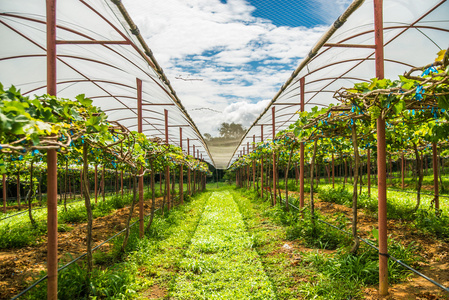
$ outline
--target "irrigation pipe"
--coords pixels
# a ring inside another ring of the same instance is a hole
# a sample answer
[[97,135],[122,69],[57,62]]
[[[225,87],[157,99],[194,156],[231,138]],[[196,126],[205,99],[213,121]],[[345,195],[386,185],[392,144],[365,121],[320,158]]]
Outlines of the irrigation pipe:
[[[447,292],[449,292],[449,288],[446,287],[437,282],[416,270],[404,263],[398,259],[392,256],[387,253],[380,253],[379,249],[374,245],[368,241],[358,236],[357,237],[357,238],[366,244],[374,249],[378,252],[378,254],[386,256],[394,261],[418,275],[422,277],[440,288]],[[318,218],[314,217],[317,220],[342,232],[351,236],[352,236],[352,234],[332,224]],[[289,205],[297,209],[297,210],[301,210],[299,208],[289,203]],[[285,203],[285,202],[281,197],[281,201]]]
[[[13,300],[17,299],[22,296],[35,287],[40,283],[49,277],[47,276],[49,275],[45,275],[21,292],[12,298],[10,299]],[[93,248],[92,249],[92,253],[93,252],[103,245],[116,237],[126,231],[127,227],[123,229],[114,235],[98,245]],[[58,273],[74,263],[87,255],[87,253],[85,253],[74,259],[58,269]],[[137,221],[133,222],[129,227],[130,228],[140,221],[138,219]],[[147,215],[146,214],[145,218],[151,215],[151,213]],[[154,211],[154,213],[160,209],[161,208],[159,208]]]

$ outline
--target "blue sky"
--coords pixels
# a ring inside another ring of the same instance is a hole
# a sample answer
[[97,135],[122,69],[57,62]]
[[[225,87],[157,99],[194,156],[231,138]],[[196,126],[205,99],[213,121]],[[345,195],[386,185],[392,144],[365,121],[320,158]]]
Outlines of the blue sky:
[[321,9],[322,6],[320,1],[306,1],[284,0],[273,1],[259,0],[248,1],[256,8],[252,16],[268,19],[276,26],[286,26],[295,27],[304,26],[309,27],[328,24],[329,15],[325,15]]
[[248,127],[261,112],[304,57],[329,26],[349,4],[351,0],[279,0],[275,1],[261,0],[151,0],[123,0],[124,4],[169,79],[176,92],[202,133],[218,134],[218,128],[222,122],[238,122]]

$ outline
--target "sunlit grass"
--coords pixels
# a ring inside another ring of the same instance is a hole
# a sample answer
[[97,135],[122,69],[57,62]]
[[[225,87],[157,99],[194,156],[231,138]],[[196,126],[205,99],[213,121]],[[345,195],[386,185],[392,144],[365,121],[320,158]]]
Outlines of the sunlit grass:
[[214,192],[208,201],[190,246],[180,264],[181,269],[174,286],[173,299],[276,299],[270,283],[265,273],[257,253],[253,248],[253,241],[246,231],[242,217],[230,193],[226,191]]

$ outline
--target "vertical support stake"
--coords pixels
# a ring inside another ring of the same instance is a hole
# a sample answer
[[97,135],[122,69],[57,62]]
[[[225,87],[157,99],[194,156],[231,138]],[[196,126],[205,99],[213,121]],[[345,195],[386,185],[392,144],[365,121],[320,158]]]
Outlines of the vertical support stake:
[[[144,233],[144,207],[143,202],[144,198],[143,191],[144,187],[143,176],[140,176],[138,180],[139,207],[139,237],[143,239]],[[138,128],[138,132],[141,133],[143,132],[143,126],[142,122],[143,118],[142,101],[142,80],[136,77],[137,92],[137,96]],[[143,172],[143,166],[140,171],[141,175]]]
[[[386,172],[386,151],[385,128],[386,121],[380,116],[377,120],[377,153],[378,175],[378,213],[379,247],[379,296],[386,296],[388,293],[388,267],[387,269],[388,257],[385,255],[388,253],[387,240],[387,209],[386,205],[387,199]],[[375,56],[376,76],[379,80],[384,78],[384,62],[383,27],[383,0],[374,0],[374,15],[375,51]]]

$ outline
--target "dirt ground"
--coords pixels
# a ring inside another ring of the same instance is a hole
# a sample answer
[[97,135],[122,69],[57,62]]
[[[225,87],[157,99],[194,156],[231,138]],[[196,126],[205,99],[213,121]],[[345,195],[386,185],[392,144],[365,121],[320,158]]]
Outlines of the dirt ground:
[[[16,249],[0,249],[0,299],[9,299],[18,293],[29,285],[29,283],[41,277],[40,272],[46,271],[47,249],[46,235],[37,245]],[[87,223],[83,223],[67,224],[74,229],[67,232],[58,232],[58,258],[59,262],[67,262],[86,252],[86,241]],[[125,227],[129,211],[129,206],[114,211],[107,216],[98,218],[93,221],[93,247],[101,243]],[[150,211],[151,200],[146,200],[144,204],[145,215]],[[103,252],[107,252],[111,248],[112,244],[106,243],[100,248]],[[162,206],[162,197],[156,199],[156,207]],[[134,209],[133,216],[138,216],[139,212],[138,203]]]

